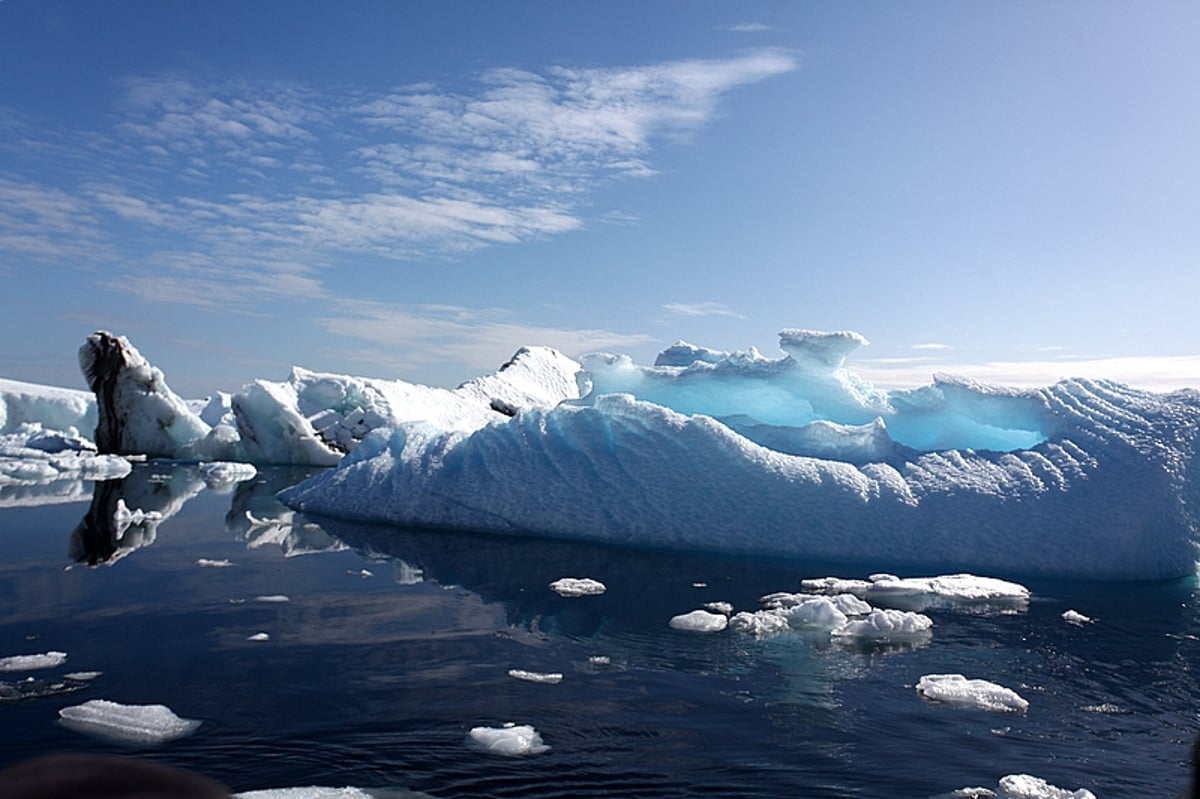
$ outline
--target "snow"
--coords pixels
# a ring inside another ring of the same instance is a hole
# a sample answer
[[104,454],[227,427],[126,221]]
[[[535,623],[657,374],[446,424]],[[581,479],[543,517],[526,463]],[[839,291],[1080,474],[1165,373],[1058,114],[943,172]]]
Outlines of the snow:
[[969,679],[960,674],[932,674],[921,677],[916,686],[918,693],[929,702],[1001,712],[1025,712],[1030,704],[1013,690],[982,679]]
[[[1191,456],[1200,427],[1200,392],[1151,393],[1104,381],[1069,379],[1044,388],[1010,389],[942,375],[918,389],[880,390],[851,372],[847,361],[867,340],[855,332],[788,329],[780,333],[782,356],[718,351],[678,341],[648,367],[619,354],[591,353],[575,361],[547,347],[525,347],[495,372],[450,389],[294,368],[284,382],[255,380],[236,393],[187,402],[171,392],[163,375],[124,338],[98,331],[83,346],[79,361],[96,395],[0,381],[0,503],[32,501],[6,498],[6,488],[129,469],[120,454],[231,463],[289,463],[335,466],[280,495],[295,510],[398,525],[581,539],[621,545],[777,555],[898,567],[1106,579],[1154,579],[1192,575],[1200,557],[1200,487]],[[960,580],[947,586],[913,585],[879,578],[862,598],[911,610],[942,602],[1019,605],[1024,599],[998,586]],[[246,479],[251,471],[213,464],[209,479]],[[62,487],[47,495],[79,497],[77,488]]]
[[200,725],[199,721],[181,718],[166,706],[160,704],[144,705],[127,705],[97,698],[81,704],[60,709],[59,716],[64,725],[78,732],[116,741],[149,744],[164,743],[190,734]]
[[62,665],[67,660],[67,654],[63,652],[50,651],[45,653],[26,655],[19,655],[0,658],[0,672],[27,671],[52,668]]
[[531,725],[519,725],[510,722],[499,728],[481,726],[472,728],[468,735],[468,741],[472,747],[487,753],[508,756],[518,756],[538,754],[548,751],[550,747],[544,744],[540,734]]

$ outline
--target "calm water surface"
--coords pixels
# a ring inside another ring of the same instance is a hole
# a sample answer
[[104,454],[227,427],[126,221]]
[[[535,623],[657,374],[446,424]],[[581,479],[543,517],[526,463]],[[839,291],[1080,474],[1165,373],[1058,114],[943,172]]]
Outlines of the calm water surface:
[[[295,470],[267,470],[235,488],[208,489],[192,467],[151,463],[124,480],[97,484],[91,500],[0,508],[0,657],[58,650],[69,654],[65,666],[38,672],[0,674],[6,683],[91,670],[102,672],[76,693],[0,702],[0,766],[49,751],[121,752],[197,770],[238,790],[315,784],[427,793],[436,797],[929,797],[967,786],[994,786],[1004,774],[1031,773],[1063,788],[1089,787],[1099,798],[1174,796],[1186,779],[1187,748],[1200,727],[1200,620],[1194,580],[1130,584],[1022,580],[1035,594],[1024,613],[983,613],[932,607],[933,637],[917,648],[848,647],[794,633],[763,640],[731,632],[700,634],[670,630],[669,618],[719,600],[752,611],[766,592],[799,590],[799,579],[833,574],[860,578],[889,564],[825,564],[623,550],[569,543],[365,526],[292,516],[273,499],[274,491],[304,476]],[[162,704],[202,725],[188,738],[139,749],[79,734],[57,723],[59,708],[101,698],[127,704]],[[1013,687],[1031,703],[1025,715],[927,705],[912,686],[928,673],[960,673]],[[485,755],[466,745],[469,729],[511,722],[534,725],[551,749],[519,759]],[[133,526],[114,547],[111,514],[117,500],[166,516],[157,526]],[[603,596],[564,599],[547,585],[566,576],[596,578],[609,587]],[[507,676],[510,668],[565,675],[559,684],[530,683]],[[1097,620],[1079,628],[1060,618],[1071,607]],[[201,567],[200,559],[231,562],[227,567]]]

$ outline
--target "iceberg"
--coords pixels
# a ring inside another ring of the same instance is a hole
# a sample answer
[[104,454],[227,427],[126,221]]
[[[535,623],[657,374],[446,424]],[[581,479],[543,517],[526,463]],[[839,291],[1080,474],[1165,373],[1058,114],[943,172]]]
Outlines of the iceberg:
[[781,335],[782,358],[769,359],[756,352],[720,354],[680,343],[663,354],[654,366],[638,366],[625,356],[594,355],[581,357],[581,398],[525,410],[502,422],[464,431],[422,420],[370,433],[337,466],[281,493],[284,503],[306,513],[421,527],[481,530],[501,534],[578,538],[624,545],[790,556],[835,561],[1101,579],[1154,579],[1195,574],[1198,554],[1200,492],[1194,452],[1200,421],[1200,391],[1153,394],[1106,381],[1071,379],[1038,389],[1010,389],[940,375],[919,390],[878,390],[843,368],[846,355],[865,341],[858,334],[786,330]]
[[485,727],[481,726],[472,728],[468,735],[468,742],[472,747],[489,754],[496,754],[511,757],[542,753],[549,750],[549,746],[545,745],[540,734],[531,725],[519,725],[510,722],[499,728]]
[[[448,390],[395,380],[312,372],[297,366],[285,382],[255,380],[238,392],[185,402],[126,339],[100,330],[87,339],[79,359],[94,395],[0,383],[5,408],[0,433],[0,503],[7,484],[41,484],[87,468],[129,470],[123,456],[230,463],[332,467],[279,494],[292,511],[405,526],[586,540],[628,546],[781,556],[878,567],[1119,580],[1171,578],[1195,574],[1200,551],[1200,482],[1196,477],[1200,392],[1189,389],[1160,395],[1104,380],[1067,379],[1042,388],[1014,389],[941,374],[919,389],[883,390],[853,374],[846,361],[867,340],[857,332],[786,329],[780,333],[781,358],[750,351],[726,352],[677,341],[648,366],[621,355],[590,353],[575,360],[547,347],[524,347],[495,372]],[[934,602],[1021,603],[1020,597],[947,597],[941,590],[896,584],[894,604]],[[245,479],[252,471],[217,464],[207,470],[210,482]],[[297,533],[289,523],[253,529],[263,540]],[[94,443],[81,432],[94,423]]]
[[932,703],[952,705],[1001,712],[1025,712],[1030,703],[1013,690],[983,679],[969,679],[960,674],[931,674],[921,677],[916,686],[916,690],[923,698]]

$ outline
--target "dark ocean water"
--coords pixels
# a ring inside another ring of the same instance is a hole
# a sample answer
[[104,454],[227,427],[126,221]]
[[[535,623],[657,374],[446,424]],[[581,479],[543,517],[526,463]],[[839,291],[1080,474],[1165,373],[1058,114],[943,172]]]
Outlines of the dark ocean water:
[[[270,469],[234,490],[206,490],[192,468],[148,463],[124,481],[97,484],[94,501],[0,508],[0,656],[66,651],[67,664],[47,671],[0,673],[11,686],[29,677],[53,682],[67,672],[101,671],[74,693],[0,702],[0,767],[52,750],[131,754],[205,773],[238,791],[313,784],[424,792],[436,797],[930,797],[968,786],[992,787],[1006,774],[1029,773],[1066,789],[1087,788],[1100,797],[1174,797],[1186,780],[1188,748],[1200,729],[1200,619],[1194,579],[1149,583],[1081,583],[1021,579],[1035,594],[1023,613],[981,613],[962,608],[930,608],[934,636],[917,647],[851,647],[793,633],[762,640],[732,632],[704,634],[671,630],[669,618],[717,600],[753,611],[764,593],[798,590],[801,578],[830,575],[860,578],[889,564],[826,564],[614,549],[574,543],[366,526],[290,517],[272,495],[303,473]],[[58,723],[58,710],[90,699],[165,706],[203,724],[189,737],[139,748],[84,735]],[[959,672],[1015,689],[1031,703],[1024,715],[929,705],[913,689],[920,676]],[[466,744],[471,727],[532,724],[551,749],[514,759],[484,754]],[[118,497],[131,508],[163,510],[156,530],[132,527],[122,541],[143,546],[114,550],[109,515]],[[562,598],[547,586],[559,577],[591,577],[607,584],[602,596]],[[559,684],[530,683],[508,676],[510,668],[564,675]],[[1060,615],[1071,608],[1095,619],[1089,626],[1068,625]],[[199,559],[232,562],[227,568],[200,567]],[[252,519],[282,519],[291,525],[252,525]]]

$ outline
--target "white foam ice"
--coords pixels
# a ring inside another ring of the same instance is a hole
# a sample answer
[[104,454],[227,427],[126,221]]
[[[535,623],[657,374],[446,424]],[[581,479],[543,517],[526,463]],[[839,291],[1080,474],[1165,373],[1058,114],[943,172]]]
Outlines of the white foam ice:
[[669,621],[669,626],[673,629],[685,631],[706,633],[723,631],[727,627],[729,620],[727,616],[721,613],[715,613],[701,609],[697,609],[690,612],[674,616]]
[[578,597],[599,595],[605,593],[607,587],[600,581],[590,578],[572,578],[564,577],[551,582],[549,588],[564,597]]
[[921,677],[915,688],[921,696],[932,703],[952,705],[1001,712],[1025,712],[1028,708],[1030,703],[1013,690],[989,681],[980,679],[969,679],[960,674],[932,674]]
[[96,698],[79,705],[62,708],[59,712],[61,722],[69,728],[81,733],[116,741],[146,744],[159,744],[191,734],[200,725],[201,721],[182,718],[162,704],[128,705]]
[[510,722],[498,728],[481,726],[472,728],[468,734],[468,742],[473,748],[487,753],[508,756],[519,756],[540,754],[550,749],[532,725],[519,725]]
[[49,651],[44,653],[25,655],[17,655],[0,658],[0,672],[28,671],[55,668],[62,665],[67,659],[67,653],[58,651]]

